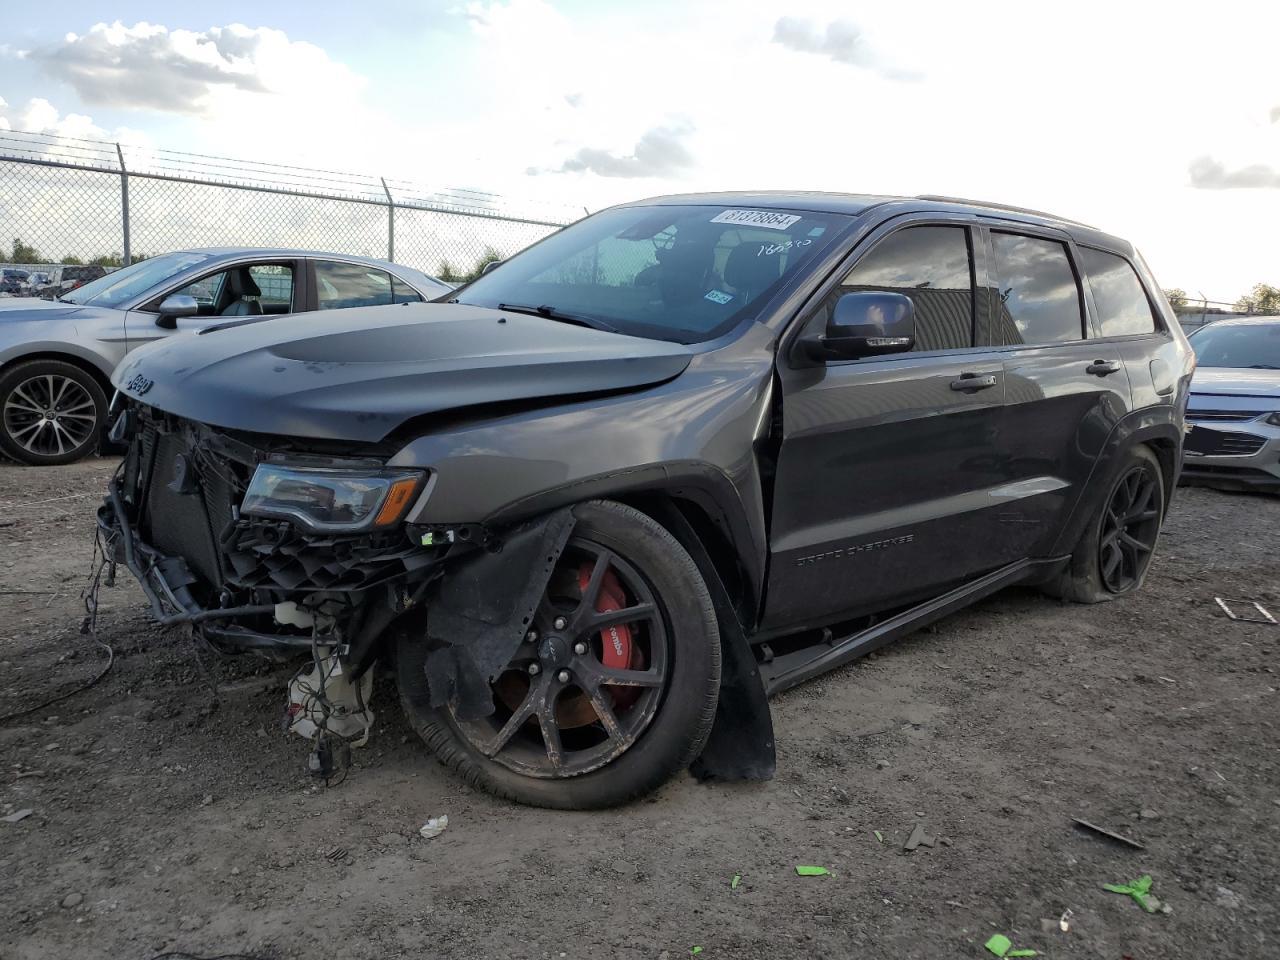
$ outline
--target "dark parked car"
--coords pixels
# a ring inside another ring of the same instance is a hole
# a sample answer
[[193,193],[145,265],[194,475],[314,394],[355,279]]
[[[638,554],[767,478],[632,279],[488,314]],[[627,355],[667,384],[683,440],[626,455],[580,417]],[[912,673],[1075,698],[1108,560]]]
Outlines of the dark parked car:
[[407,302],[442,296],[451,288],[413,269],[369,258],[287,249],[225,248],[181,251],[150,258],[109,273],[101,266],[63,266],[56,303],[30,298],[0,302],[0,454],[29,465],[72,463],[97,448],[105,418],[111,372],[129,350],[176,333],[193,332],[237,318],[265,317],[383,303]]
[[1177,476],[1192,355],[1160,290],[1130,244],[1086,226],[1022,210],[962,201],[754,192],[671,197],[610,208],[550,236],[438,303],[356,310],[330,326],[305,316],[168,340],[131,353],[113,378],[124,397],[112,429],[130,453],[99,515],[109,554],[134,571],[161,622],[190,624],[215,649],[308,657],[292,688],[290,723],[314,742],[311,769],[328,776],[351,738],[368,732],[369,671],[377,661],[393,666],[405,711],[430,749],[467,781],[522,802],[573,809],[616,804],[653,789],[686,765],[703,777],[766,777],[774,770],[773,738],[766,698],[1013,583],[1035,583],[1071,601],[1094,602],[1124,596],[1143,582]]
[[27,292],[29,285],[29,275],[27,271],[15,268],[6,268],[0,271],[0,293],[16,296],[21,296]]
[[1190,427],[1184,446],[1183,478],[1190,482],[1225,488],[1280,492],[1280,316],[1220,320],[1196,330],[1188,339],[1199,362],[1192,382],[1186,418]]

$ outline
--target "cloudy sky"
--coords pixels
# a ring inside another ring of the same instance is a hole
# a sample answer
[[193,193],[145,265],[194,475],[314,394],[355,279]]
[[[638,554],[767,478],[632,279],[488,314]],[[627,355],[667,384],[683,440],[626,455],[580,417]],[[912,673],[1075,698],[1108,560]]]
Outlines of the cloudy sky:
[[668,0],[422,0],[367,0],[360,4],[60,0],[40,15],[8,16],[0,57],[0,127],[107,137],[158,147],[371,172],[442,186],[464,186],[591,209],[640,196],[699,189],[800,188],[895,194],[946,193],[1028,205],[1095,224],[1137,242],[1163,283],[1231,301],[1257,281],[1280,282],[1280,3],[1189,4],[976,2],[972,3]]

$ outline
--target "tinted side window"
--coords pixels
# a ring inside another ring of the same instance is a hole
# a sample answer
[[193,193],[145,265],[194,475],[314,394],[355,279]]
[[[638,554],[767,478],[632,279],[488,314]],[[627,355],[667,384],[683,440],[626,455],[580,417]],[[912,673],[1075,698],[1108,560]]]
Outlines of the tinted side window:
[[1102,335],[1108,337],[1146,334],[1154,332],[1157,328],[1153,312],[1137,274],[1129,263],[1120,256],[1089,248],[1080,248],[1082,263],[1087,276],[1097,310]]
[[916,327],[915,351],[955,349],[973,346],[973,270],[967,228],[936,225],[904,228],[882,240],[859,260],[835,291],[830,303],[840,294],[858,290],[888,291],[905,295],[913,301]]
[[1079,289],[1065,245],[1053,240],[993,231],[991,235],[995,254],[995,266],[999,288],[993,319],[995,344],[1040,344],[1081,340],[1084,336]]
[[319,310],[392,304],[391,276],[387,272],[361,264],[330,261],[316,261],[314,265]]
[[393,303],[421,302],[423,298],[416,290],[399,278],[392,275],[393,295]]

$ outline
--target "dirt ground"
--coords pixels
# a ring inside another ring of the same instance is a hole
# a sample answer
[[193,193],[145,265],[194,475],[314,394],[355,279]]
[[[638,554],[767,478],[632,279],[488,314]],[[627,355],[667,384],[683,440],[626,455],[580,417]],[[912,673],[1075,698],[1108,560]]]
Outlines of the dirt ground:
[[[989,956],[981,946],[995,932],[1047,958],[1274,958],[1280,955],[1280,789],[1276,664],[1280,627],[1230,623],[1213,603],[1216,595],[1255,598],[1280,611],[1280,498],[1180,490],[1148,584],[1138,597],[1094,607],[1067,607],[1027,590],[1010,590],[857,664],[792,691],[774,701],[780,771],[772,783],[705,786],[685,776],[648,801],[608,813],[570,814],[520,808],[461,787],[410,736],[385,677],[376,689],[377,731],[344,784],[327,790],[305,776],[306,743],[280,730],[288,670],[245,659],[200,662],[190,642],[148,624],[139,590],[125,574],[104,596],[99,635],[115,648],[116,666],[97,687],[30,717],[0,725],[0,817],[32,809],[20,822],[0,822],[0,958],[149,958],[166,951],[263,957],[667,958],[789,957],[956,958]],[[89,567],[91,519],[113,461],[97,460],[46,471],[0,465],[0,714],[90,678],[104,662],[90,637],[80,635],[80,590]],[[1100,888],[1148,874],[1170,913],[1147,914],[1131,899]],[[1077,815],[1143,842],[1143,852],[1118,846],[1072,827]],[[940,842],[908,854],[902,845],[917,822]],[[424,841],[416,830],[439,813],[450,817],[445,835]],[[827,866],[829,877],[797,877],[796,864]]]

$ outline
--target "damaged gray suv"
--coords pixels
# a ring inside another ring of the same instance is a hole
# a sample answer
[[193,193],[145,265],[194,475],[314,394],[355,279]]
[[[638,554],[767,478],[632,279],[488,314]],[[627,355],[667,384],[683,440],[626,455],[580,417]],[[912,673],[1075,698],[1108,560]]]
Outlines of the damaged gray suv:
[[1080,224],[1029,211],[943,198],[753,193],[671,197],[613,207],[561,230],[439,301],[222,325],[137,350],[116,370],[112,436],[129,450],[98,517],[108,556],[134,572],[161,624],[184,624],[213,649],[305,660],[290,689],[289,724],[312,741],[311,768],[326,777],[371,733],[370,679],[376,666],[394,670],[404,710],[430,750],[466,781],[521,802],[568,809],[610,806],[647,793],[687,766],[702,778],[767,778],[775,757],[767,697],[1014,583],[1034,583],[1065,599],[1091,603],[1122,596],[1143,583],[1177,476],[1192,355],[1160,290],[1130,244]]

